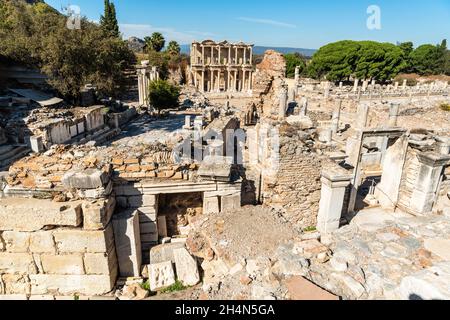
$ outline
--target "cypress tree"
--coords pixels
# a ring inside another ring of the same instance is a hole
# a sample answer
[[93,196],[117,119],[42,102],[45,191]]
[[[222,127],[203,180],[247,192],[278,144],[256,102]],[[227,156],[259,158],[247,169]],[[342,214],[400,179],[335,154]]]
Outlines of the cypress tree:
[[100,24],[106,35],[113,37],[119,37],[120,35],[118,23],[116,16],[116,12],[115,5],[108,0],[104,0],[104,15],[101,16],[100,20]]

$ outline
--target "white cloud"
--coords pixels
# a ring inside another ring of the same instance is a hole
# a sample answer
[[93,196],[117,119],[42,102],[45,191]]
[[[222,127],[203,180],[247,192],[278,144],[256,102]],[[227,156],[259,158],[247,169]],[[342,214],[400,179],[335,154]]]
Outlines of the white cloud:
[[256,23],[270,25],[287,28],[297,28],[297,26],[293,24],[286,23],[268,19],[253,18],[245,17],[240,17],[236,19],[242,21],[243,21]]
[[190,43],[195,40],[203,40],[197,38],[202,37],[200,38],[209,37],[215,37],[215,35],[211,33],[207,32],[191,31],[178,31],[172,28],[168,27],[156,27],[151,25],[145,24],[119,24],[120,30],[123,34],[124,39],[134,36],[142,39],[147,36],[151,36],[152,32],[159,32],[163,34],[167,41],[176,41],[182,44],[186,44]]

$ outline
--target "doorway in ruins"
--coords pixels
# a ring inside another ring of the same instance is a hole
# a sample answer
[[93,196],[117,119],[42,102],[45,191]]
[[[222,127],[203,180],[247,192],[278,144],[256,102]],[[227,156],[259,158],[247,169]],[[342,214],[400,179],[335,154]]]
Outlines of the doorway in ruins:
[[197,217],[202,214],[203,208],[203,196],[202,192],[191,192],[193,193],[163,194],[159,195],[158,206],[158,217],[165,217],[167,232],[167,237],[186,236],[190,230],[190,223]]
[[[360,211],[377,203],[376,197],[377,187],[385,177],[386,173],[391,176],[396,174],[392,164],[392,159],[399,159],[395,161],[395,165],[402,164],[401,159],[406,151],[403,142],[398,140],[405,132],[405,130],[394,128],[392,129],[384,129],[364,130],[357,145],[355,162],[352,185],[350,188],[348,212],[353,213]],[[390,158],[386,163],[386,157]]]

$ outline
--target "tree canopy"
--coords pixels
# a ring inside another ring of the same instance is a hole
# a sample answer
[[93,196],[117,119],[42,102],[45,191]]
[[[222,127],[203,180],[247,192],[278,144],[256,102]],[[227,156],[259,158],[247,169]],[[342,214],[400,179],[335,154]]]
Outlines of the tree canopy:
[[448,51],[445,39],[440,45],[435,46],[431,45],[422,45],[415,49],[412,42],[406,42],[396,45],[389,43],[382,43],[371,41],[352,41],[346,40],[329,44],[319,49],[313,56],[311,63],[308,67],[308,75],[315,78],[327,78],[328,80],[335,81],[347,80],[351,77],[363,79],[376,79],[382,81],[386,81],[394,78],[401,72],[416,72],[422,75],[435,74],[440,74],[448,72],[447,62]]
[[80,30],[71,30],[66,27],[67,18],[43,3],[32,5],[15,1],[1,1],[0,6],[0,39],[0,54],[10,61],[38,68],[49,77],[48,82],[63,96],[70,99],[78,99],[80,89],[87,83],[91,83],[97,86],[100,93],[111,96],[116,96],[123,88],[126,83],[124,72],[133,65],[135,57],[124,41],[116,37],[105,37],[103,28],[82,18]]
[[170,41],[167,48],[167,52],[171,55],[179,55],[181,51],[180,45],[175,41]]
[[116,11],[114,3],[110,2],[109,0],[105,0],[104,3],[104,15],[101,16],[100,20],[100,24],[103,30],[107,36],[118,37],[120,36],[119,28],[117,19],[116,15]]
[[165,44],[165,40],[162,34],[158,32],[154,32],[151,36],[152,37],[146,37],[144,38],[145,44],[145,50],[148,52],[152,51],[159,52],[164,48]]
[[300,67],[300,71],[301,73],[305,70],[306,66],[306,59],[299,53],[290,53],[284,55],[286,62],[286,77],[291,78],[295,77],[295,70],[298,65]]

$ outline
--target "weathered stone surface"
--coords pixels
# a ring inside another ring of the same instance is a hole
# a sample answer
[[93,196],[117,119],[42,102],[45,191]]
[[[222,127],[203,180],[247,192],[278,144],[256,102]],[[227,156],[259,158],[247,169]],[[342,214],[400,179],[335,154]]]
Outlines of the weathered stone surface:
[[305,300],[338,300],[340,298],[328,292],[317,286],[311,282],[302,277],[296,276],[289,278],[286,282],[286,286],[288,289],[289,295],[291,300],[298,300],[296,301]]
[[440,263],[428,269],[423,270],[412,276],[405,277],[396,291],[400,299],[407,300],[450,300],[450,262],[443,262],[445,263]]
[[101,253],[108,252],[110,248],[114,245],[114,238],[111,224],[106,230],[95,231],[75,230],[57,230],[53,233],[56,245],[60,253]]
[[0,295],[0,300],[5,301],[14,301],[23,300],[27,300],[27,295],[25,294],[10,294],[8,295]]
[[168,261],[163,263],[151,264],[149,267],[149,278],[150,286],[152,291],[157,291],[163,289],[172,285],[175,283],[175,276],[172,264],[172,262]]
[[0,273],[24,273],[33,274],[37,272],[36,266],[34,262],[33,258],[31,254],[23,253],[0,253]]
[[28,250],[30,242],[30,233],[11,231],[5,231],[2,235],[5,244],[6,250],[6,251],[10,252],[19,253],[24,253],[28,252]]
[[139,276],[142,262],[141,241],[139,225],[139,211],[127,211],[113,217],[114,236],[117,255],[119,267],[120,275],[124,277]]
[[46,200],[6,198],[0,200],[0,220],[1,222],[0,229],[4,230],[25,231],[35,231],[43,229],[46,226],[62,226],[79,227],[82,221],[80,202],[75,202],[57,203]]
[[438,256],[445,261],[450,261],[450,239],[444,239],[440,238],[442,239],[426,239],[424,245],[425,249]]
[[29,285],[28,276],[24,273],[22,274],[3,274],[0,278],[0,294],[14,294],[29,293]]
[[82,204],[83,220],[83,228],[87,230],[97,230],[104,229],[111,219],[114,212],[116,202],[114,198],[111,198],[107,201],[86,202]]
[[81,275],[85,274],[84,269],[82,256],[81,254],[75,255],[47,255],[43,254],[45,255],[41,255],[41,262],[43,267],[44,273],[48,274],[67,275]]
[[347,270],[348,266],[347,262],[344,260],[340,258],[336,257],[333,257],[330,259],[330,263],[333,270],[339,272],[344,272]]
[[190,255],[188,251],[184,248],[180,248],[173,251],[175,262],[176,271],[177,277],[184,285],[189,286],[193,286],[200,282],[200,277],[197,262],[195,258]]
[[361,297],[365,293],[365,289],[360,283],[355,280],[350,276],[346,274],[341,273],[337,274],[338,273],[333,273],[331,276],[342,284],[346,290],[348,290],[352,297],[357,299]]
[[88,169],[81,172],[69,172],[64,175],[62,179],[62,183],[66,188],[87,189],[95,189],[100,188],[107,184],[109,180],[108,174],[102,171],[95,169]]
[[241,196],[240,194],[236,194],[234,195],[222,196],[221,199],[221,212],[223,212],[235,210],[239,209],[241,206]]
[[37,275],[30,275],[31,285],[31,294],[36,295],[48,294],[49,292],[58,293],[61,295],[71,295],[75,294],[90,295],[102,295],[111,291],[115,282],[115,278],[113,278],[108,275],[47,275],[39,274]]
[[34,253],[54,253],[55,251],[55,243],[53,239],[53,236],[52,231],[37,231],[39,232],[35,232],[31,233],[30,240],[30,251]]
[[171,261],[171,263],[175,263],[174,250],[178,249],[185,248],[185,244],[183,243],[167,243],[169,244],[164,244],[153,247],[150,251],[150,263],[152,264],[156,264],[164,262]]
[[118,263],[116,254],[116,250],[111,250],[109,254],[103,253],[86,253],[84,256],[84,263],[86,274],[97,275],[117,274],[118,270]]

